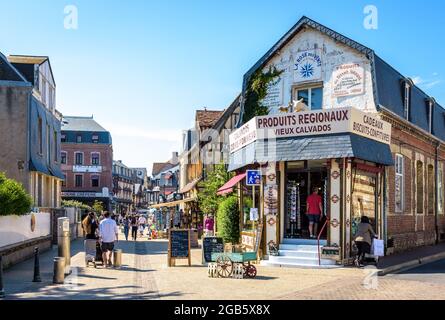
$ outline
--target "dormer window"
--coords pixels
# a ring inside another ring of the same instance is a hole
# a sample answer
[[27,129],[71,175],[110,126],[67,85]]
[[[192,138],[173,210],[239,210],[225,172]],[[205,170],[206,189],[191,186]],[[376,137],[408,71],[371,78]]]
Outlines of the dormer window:
[[93,134],[92,137],[92,142],[94,143],[98,143],[99,141],[99,135],[95,134]]
[[413,85],[413,81],[409,78],[408,78],[403,81],[403,98],[404,114],[404,118],[407,120],[409,120],[410,116],[410,107],[411,93],[411,89]]
[[434,98],[430,98],[426,99],[426,100],[428,116],[428,127],[429,133],[432,133],[433,135],[433,125],[434,117],[433,119],[434,113],[434,108],[435,102]]

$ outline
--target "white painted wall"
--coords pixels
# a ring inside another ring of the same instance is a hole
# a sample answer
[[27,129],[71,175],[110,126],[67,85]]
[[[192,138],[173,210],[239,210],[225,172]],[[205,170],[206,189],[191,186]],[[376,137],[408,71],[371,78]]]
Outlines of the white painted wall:
[[32,239],[46,236],[50,235],[50,225],[51,221],[49,213],[38,213],[34,215],[36,219],[36,224],[34,232],[31,231],[31,215],[23,216],[0,216],[0,248]]
[[[373,94],[373,90],[372,75],[370,61],[362,54],[345,45],[336,42],[322,33],[312,29],[308,29],[300,32],[283,48],[272,59],[263,70],[264,72],[268,71],[269,67],[274,66],[279,70],[285,70],[281,76],[283,78],[282,89],[282,106],[287,106],[291,99],[292,87],[302,83],[294,83],[294,67],[295,61],[301,52],[316,48],[320,50],[322,61],[323,100],[323,109],[346,107],[354,107],[366,112],[377,112]],[[364,94],[344,97],[332,97],[333,85],[333,72],[337,66],[349,63],[359,63],[363,65],[364,71]],[[279,113],[278,108],[270,110],[270,114]]]

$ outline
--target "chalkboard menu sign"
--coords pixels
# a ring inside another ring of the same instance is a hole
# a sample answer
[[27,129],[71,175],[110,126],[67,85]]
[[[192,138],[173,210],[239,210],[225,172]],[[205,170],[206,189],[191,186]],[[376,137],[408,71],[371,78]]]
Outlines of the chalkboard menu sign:
[[216,237],[204,237],[203,240],[203,249],[202,247],[203,253],[203,264],[211,262],[211,257],[212,253],[223,253],[224,251],[224,243],[222,238]]
[[169,237],[168,265],[172,267],[172,260],[174,266],[175,259],[188,259],[189,267],[191,264],[191,259],[190,236],[190,230],[182,230],[176,229],[178,230],[172,229],[174,230],[170,230]]

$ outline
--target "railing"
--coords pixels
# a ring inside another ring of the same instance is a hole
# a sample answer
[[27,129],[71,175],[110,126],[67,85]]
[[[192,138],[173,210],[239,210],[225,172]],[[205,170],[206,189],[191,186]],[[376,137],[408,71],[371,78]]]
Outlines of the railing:
[[330,221],[330,220],[331,219],[327,218],[317,238],[318,255],[319,265],[320,267],[321,263],[321,259],[320,246],[320,240],[321,236],[326,228]]

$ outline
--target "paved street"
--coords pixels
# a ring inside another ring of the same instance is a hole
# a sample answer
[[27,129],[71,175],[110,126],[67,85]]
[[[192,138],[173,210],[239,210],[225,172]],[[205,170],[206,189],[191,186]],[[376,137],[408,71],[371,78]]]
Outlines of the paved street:
[[374,299],[445,299],[445,288],[444,261],[412,270],[399,275],[390,275],[383,277],[370,276],[375,270],[347,268],[328,270],[258,267],[258,277],[254,279],[215,279],[207,277],[207,268],[201,265],[201,249],[193,249],[192,267],[186,266],[186,262],[178,261],[178,267],[168,268],[166,255],[167,241],[152,241],[140,240],[136,243],[120,241],[117,247],[124,250],[122,269],[85,268],[82,241],[78,240],[72,243],[73,256],[72,260],[73,274],[67,277],[65,285],[52,285],[52,266],[51,261],[56,251],[46,253],[41,256],[41,273],[43,282],[38,284],[32,283],[33,261],[26,261],[5,272],[5,289],[8,299],[77,299],[81,300],[100,299],[254,299]]

